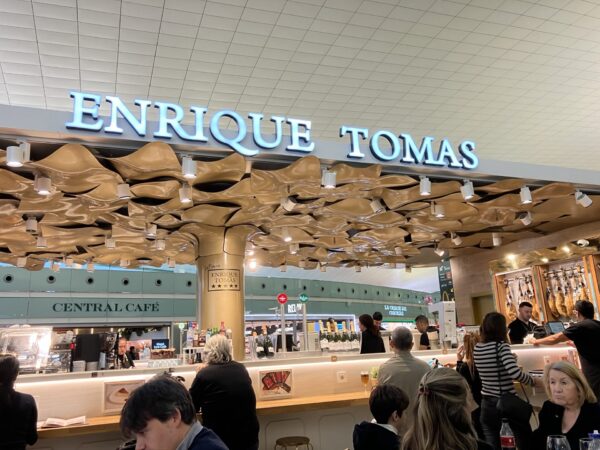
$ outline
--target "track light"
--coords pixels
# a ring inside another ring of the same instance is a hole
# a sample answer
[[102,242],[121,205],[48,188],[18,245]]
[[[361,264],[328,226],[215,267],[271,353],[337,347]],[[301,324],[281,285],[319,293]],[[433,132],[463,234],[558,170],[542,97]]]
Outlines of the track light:
[[323,187],[324,188],[328,189],[332,189],[336,187],[336,172],[334,172],[330,171],[326,169],[322,171],[322,176],[321,183]]
[[357,272],[358,273],[362,271],[362,268],[360,264],[359,264],[355,266],[355,272]]
[[116,241],[114,238],[110,237],[106,237],[105,240],[105,247],[108,249],[115,249],[116,247]]
[[500,233],[492,233],[492,238],[493,246],[496,247],[502,245],[502,235],[501,237]]
[[304,260],[300,260],[298,264],[298,267],[303,269],[306,268],[306,261]]
[[461,185],[461,192],[464,199],[465,200],[469,200],[474,197],[474,187],[472,181],[468,180],[464,180],[464,183],[462,187]]
[[71,267],[73,266],[74,260],[72,257],[66,257],[65,260],[65,264],[67,267]]
[[186,183],[184,183],[179,190],[179,196],[181,203],[188,203],[192,202],[192,189],[190,185]]
[[450,235],[452,243],[456,246],[460,246],[463,242],[462,238],[460,236],[453,232],[452,231]]
[[291,213],[297,204],[297,202],[294,198],[290,197],[283,197],[280,201],[280,205],[284,210]]
[[166,246],[166,242],[165,239],[158,239],[154,242],[156,242],[156,250],[165,250]]
[[125,258],[121,258],[120,261],[120,267],[122,268],[126,268],[130,265],[130,261],[129,260]]
[[45,237],[39,236],[38,235],[36,242],[36,247],[39,248],[47,248],[47,241]]
[[89,261],[86,268],[87,272],[92,273],[94,272],[95,268],[94,262],[93,261]]
[[297,243],[293,243],[289,245],[289,250],[291,254],[297,254],[299,250],[299,244]]
[[432,202],[431,207],[431,213],[437,218],[444,218],[445,216],[445,209],[444,205],[438,204]]
[[117,185],[117,197],[120,199],[127,199],[131,198],[131,196],[130,187],[128,183],[121,183]]
[[394,251],[397,256],[402,256],[403,254],[403,249],[400,247],[396,247],[395,246]]
[[30,143],[22,143],[17,146],[11,146],[7,147],[6,152],[6,164],[10,167],[22,167],[24,163],[30,160]]
[[424,176],[420,176],[420,195],[423,196],[427,196],[431,194],[431,182],[428,177]]
[[145,233],[147,238],[154,238],[156,237],[157,229],[157,225],[155,224],[146,224]]
[[405,272],[407,273],[411,273],[412,271],[412,266],[408,265],[405,265]]
[[41,195],[49,195],[52,190],[52,184],[50,178],[45,176],[36,176],[34,182],[34,189]]
[[521,204],[528,204],[532,203],[532,197],[530,189],[528,186],[523,186],[520,191]]
[[370,205],[371,208],[374,213],[378,214],[383,212],[387,209],[385,207],[378,198],[375,198],[371,200]]
[[22,268],[26,266],[27,264],[27,258],[26,256],[24,257],[18,257],[17,260],[17,267]]
[[533,220],[531,211],[530,213],[528,210],[527,212],[523,212],[519,213],[518,218],[523,224],[523,225],[527,226],[531,224]]
[[436,245],[434,249],[434,251],[437,255],[441,257],[444,256],[445,252],[445,250],[440,248]]
[[57,262],[55,261],[51,263],[50,269],[55,273],[60,271],[60,264]]
[[196,179],[197,167],[196,162],[192,158],[188,156],[184,156],[182,159],[182,172],[183,176],[187,179]]
[[280,265],[279,270],[280,268],[280,272],[287,272],[287,266],[284,262],[284,264]]
[[290,242],[292,241],[292,237],[291,237],[287,228],[285,226],[282,231],[283,238],[284,242]]
[[253,163],[252,160],[246,160],[245,163],[245,174],[251,174],[252,167]]
[[36,218],[34,217],[28,217],[26,221],[26,231],[29,232],[33,233],[37,233],[38,229],[38,223]]
[[319,263],[319,268],[321,272],[326,272],[327,268],[325,264],[323,263]]
[[575,193],[575,199],[577,203],[581,206],[586,208],[590,206],[593,202],[591,198],[586,194],[582,192],[578,189]]
[[255,271],[257,267],[257,261],[254,259],[253,259],[249,261],[248,266],[251,271]]

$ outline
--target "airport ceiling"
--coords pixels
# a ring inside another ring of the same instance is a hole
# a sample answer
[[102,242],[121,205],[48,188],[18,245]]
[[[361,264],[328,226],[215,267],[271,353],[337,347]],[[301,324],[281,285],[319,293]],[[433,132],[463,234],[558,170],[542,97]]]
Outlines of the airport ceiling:
[[[133,98],[170,101],[180,104],[207,106],[209,110],[232,109],[244,115],[250,112],[298,117],[313,120],[313,137],[324,141],[337,139],[341,124],[447,139],[453,141],[474,140],[479,156],[497,160],[543,164],[562,168],[600,170],[600,126],[600,3],[596,1],[543,0],[535,1],[507,0],[418,0],[370,1],[348,0],[139,0],[129,1],[107,0],[1,0],[0,5],[0,103],[70,111],[69,90],[118,95],[133,107]],[[379,180],[371,187],[385,188]]]

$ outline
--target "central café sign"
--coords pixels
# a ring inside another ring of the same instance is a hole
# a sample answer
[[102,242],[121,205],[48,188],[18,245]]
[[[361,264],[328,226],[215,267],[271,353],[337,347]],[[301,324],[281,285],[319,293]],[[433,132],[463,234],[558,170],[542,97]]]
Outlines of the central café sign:
[[[73,99],[73,119],[65,124],[67,128],[120,135],[124,133],[119,117],[125,120],[139,136],[164,139],[172,139],[175,135],[184,141],[209,143],[208,133],[217,142],[245,156],[256,156],[263,150],[272,150],[283,146],[286,152],[305,154],[315,151],[315,144],[311,139],[312,121],[280,116],[271,116],[269,120],[275,132],[265,136],[260,127],[265,115],[258,113],[248,113],[252,128],[252,146],[248,143],[249,132],[244,118],[237,112],[230,110],[219,110],[209,115],[207,107],[193,106],[189,108],[195,119],[192,127],[183,127],[184,109],[178,104],[135,99],[134,103],[140,109],[133,113],[119,97],[101,95],[79,92],[70,92]],[[399,163],[471,170],[477,168],[479,162],[473,141],[465,140],[454,146],[447,138],[436,142],[435,137],[425,136],[418,145],[409,133],[396,133],[386,130],[378,130],[372,133],[370,129],[343,125],[339,129],[339,137],[347,140],[348,150],[345,159],[361,161],[368,150],[377,160],[390,163]],[[158,109],[159,118],[154,129],[148,130],[147,111],[152,106]],[[99,109],[103,101],[110,104],[110,117],[104,118],[99,117]],[[234,121],[234,133],[221,130],[222,119]],[[284,140],[284,123],[288,133]]]

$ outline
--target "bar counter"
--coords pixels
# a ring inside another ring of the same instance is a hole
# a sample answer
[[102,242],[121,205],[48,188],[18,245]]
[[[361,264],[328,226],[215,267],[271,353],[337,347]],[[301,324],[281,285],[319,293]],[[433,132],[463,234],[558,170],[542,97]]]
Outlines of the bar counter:
[[[360,372],[379,366],[393,354],[375,354],[367,355],[335,353],[295,358],[296,354],[288,354],[283,358],[245,362],[257,396],[257,411],[260,423],[260,450],[272,449],[276,438],[287,435],[304,435],[310,437],[315,449],[352,448],[352,430],[355,423],[371,419],[368,409],[368,399],[360,380]],[[103,410],[104,384],[108,382],[144,381],[166,370],[161,368],[138,369],[41,375],[26,375],[18,377],[16,389],[33,395],[38,405],[40,421],[53,417],[66,419],[83,415],[88,419],[85,425],[39,430],[40,439],[33,449],[56,450],[115,448],[122,440],[118,431],[119,416],[116,411],[108,412]],[[534,347],[527,344],[512,347],[518,358],[518,363],[526,371],[544,368],[544,358],[554,361],[565,358],[570,348],[565,345],[550,347]],[[261,373],[276,370],[292,370],[291,393],[285,398],[266,398],[259,388]],[[412,352],[414,356],[429,362],[435,358],[442,364],[455,364],[455,352],[444,354],[436,350]],[[197,366],[176,366],[170,372],[185,379],[184,383],[189,389],[198,368]],[[542,403],[545,395],[538,390],[532,403]]]

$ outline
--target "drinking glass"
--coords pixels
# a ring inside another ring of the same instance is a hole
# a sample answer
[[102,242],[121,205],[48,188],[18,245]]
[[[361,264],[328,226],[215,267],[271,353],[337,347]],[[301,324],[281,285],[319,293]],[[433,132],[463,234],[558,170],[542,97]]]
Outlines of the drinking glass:
[[361,381],[363,385],[364,388],[364,392],[367,393],[367,388],[369,381],[369,371],[361,371],[360,375],[361,377]]
[[598,440],[593,438],[581,438],[579,441],[579,446],[580,450],[600,450],[600,444]]
[[547,439],[547,450],[572,450],[567,440],[566,436],[562,435],[550,435]]

